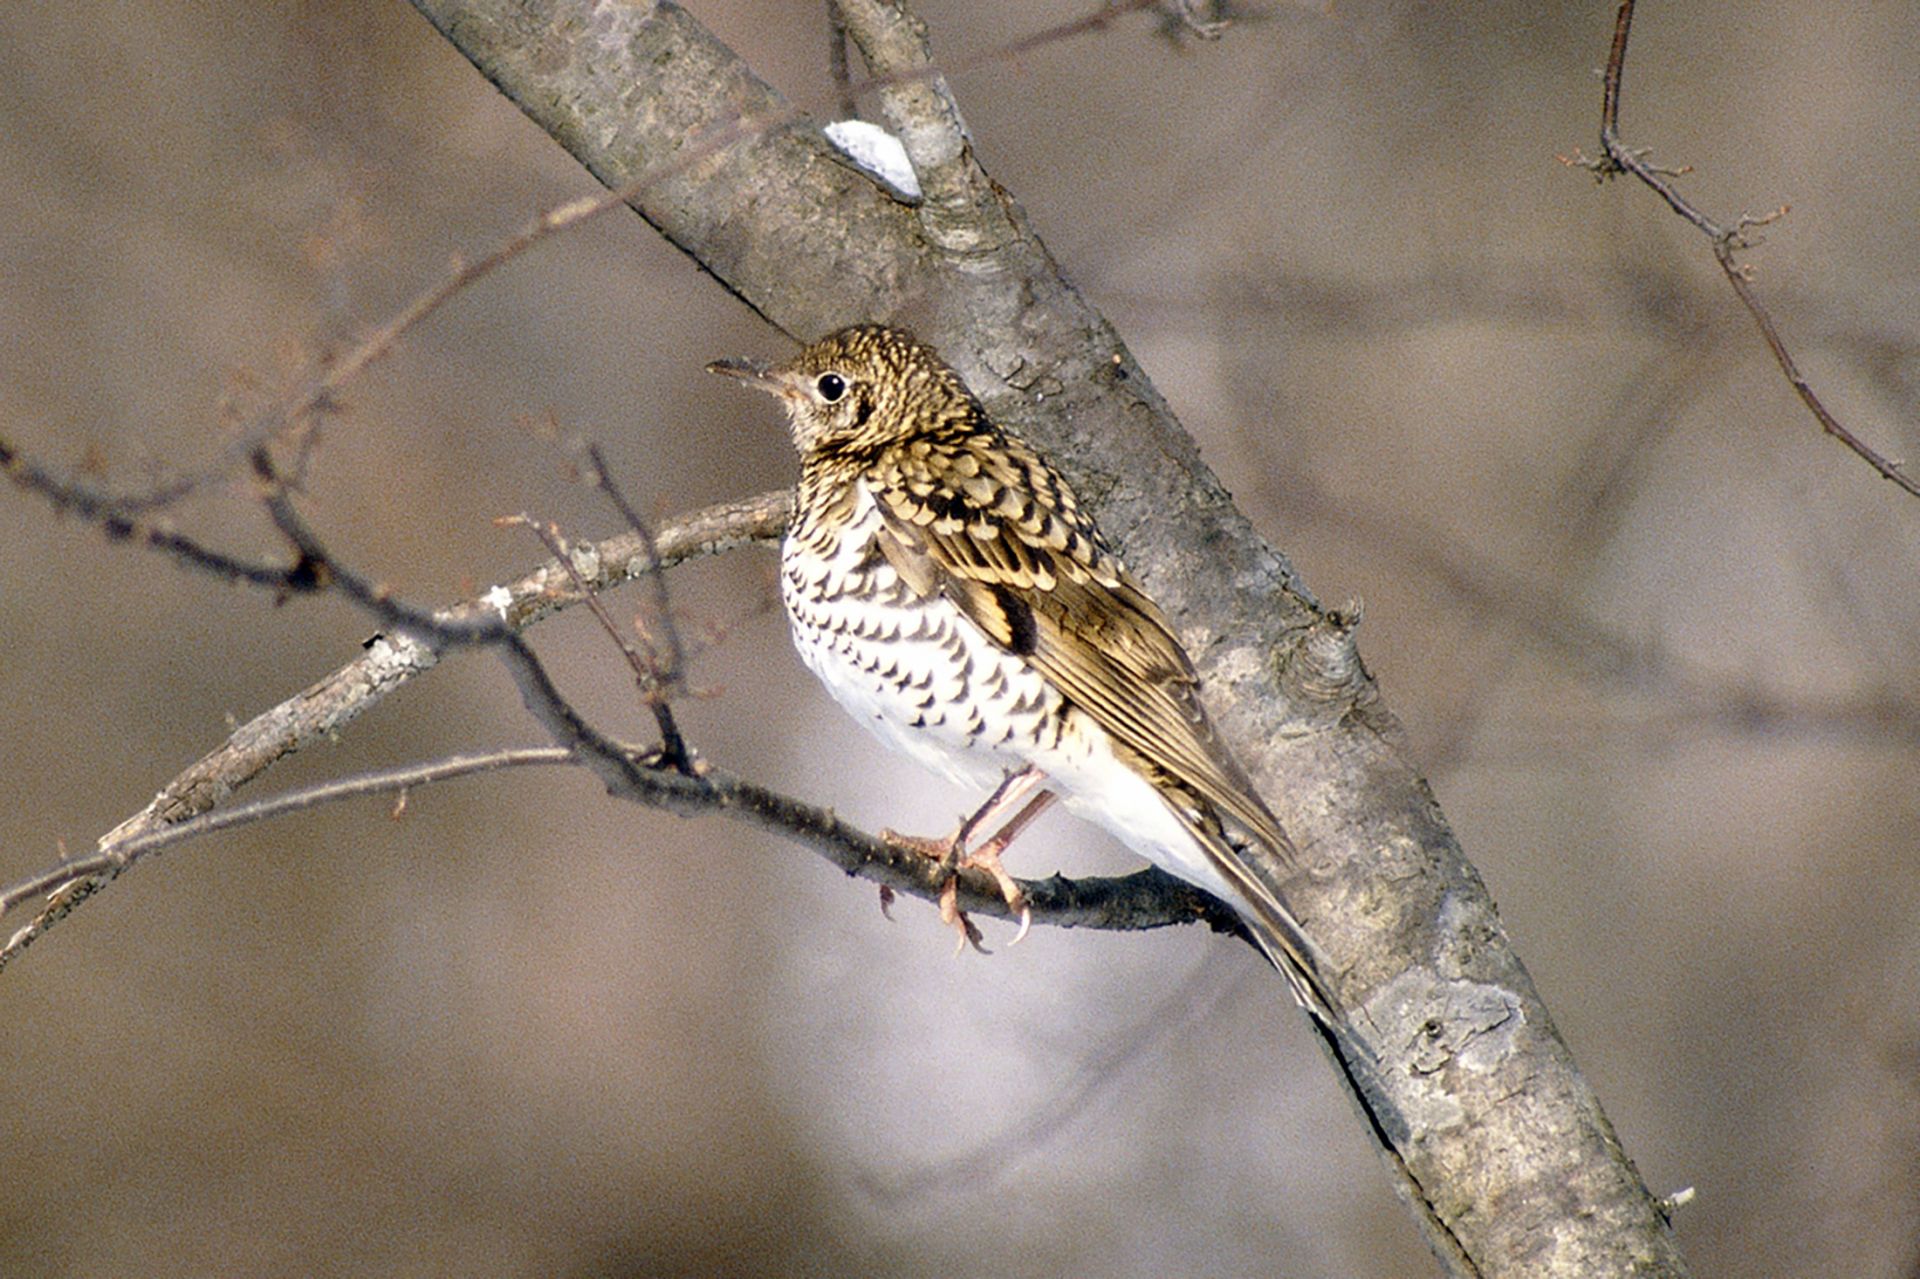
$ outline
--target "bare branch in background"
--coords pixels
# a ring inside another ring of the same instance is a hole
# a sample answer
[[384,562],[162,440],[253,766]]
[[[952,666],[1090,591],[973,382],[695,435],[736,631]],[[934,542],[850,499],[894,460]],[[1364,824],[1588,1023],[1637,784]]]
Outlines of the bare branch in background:
[[[0,890],[0,916],[38,896],[60,892],[80,881],[125,871],[137,862],[192,839],[234,829],[337,802],[388,794],[404,797],[414,789],[446,780],[533,765],[559,765],[574,762],[571,753],[555,747],[517,749],[451,757],[422,764],[363,774],[226,808],[112,843],[105,842],[91,855],[68,859],[46,871]],[[3,950],[8,957],[17,950],[15,938]]]
[[[447,647],[428,636],[399,632],[374,636],[354,661],[235,729],[221,745],[167,783],[142,811],[100,839],[102,853],[211,811],[282,758],[333,739],[348,723],[439,662]],[[652,570],[750,543],[774,541],[785,526],[791,495],[779,491],[739,502],[721,504],[662,524],[655,532],[655,552],[650,552],[637,534],[629,533],[591,544],[591,554],[573,557],[585,585],[599,591]],[[581,600],[571,572],[552,561],[517,580],[432,615],[433,626],[464,627],[476,619],[496,618],[510,628],[525,628]],[[112,865],[63,890],[0,948],[0,968],[117,876],[120,868]],[[165,547],[190,567],[201,563],[198,545],[172,535]],[[58,503],[61,491],[41,489],[34,467],[10,471],[24,485]],[[271,567],[261,585],[286,590],[291,570]],[[95,513],[104,528],[116,517]]]
[[1752,284],[1751,268],[1738,260],[1738,255],[1756,243],[1747,232],[1775,222],[1789,211],[1786,206],[1762,216],[1743,215],[1726,225],[1703,213],[1678,192],[1671,180],[1684,175],[1689,169],[1657,166],[1648,159],[1648,149],[1630,147],[1621,140],[1619,125],[1621,89],[1635,0],[1620,0],[1604,80],[1600,158],[1588,158],[1577,152],[1563,158],[1563,162],[1590,170],[1600,181],[1620,173],[1631,174],[1660,196],[1672,211],[1708,237],[1717,261],[1735,293],[1752,316],[1783,375],[1824,430],[1906,493],[1920,498],[1920,482],[1908,473],[1904,462],[1882,455],[1841,423],[1823,403],[1799,369],[1769,311],[1762,305]]

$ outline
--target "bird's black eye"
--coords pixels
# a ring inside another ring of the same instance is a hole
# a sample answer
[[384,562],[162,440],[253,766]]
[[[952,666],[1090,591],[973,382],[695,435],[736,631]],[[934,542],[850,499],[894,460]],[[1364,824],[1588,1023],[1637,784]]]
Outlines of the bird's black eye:
[[830,372],[821,375],[816,382],[816,389],[821,398],[828,403],[834,403],[841,399],[847,388],[845,380],[840,374]]

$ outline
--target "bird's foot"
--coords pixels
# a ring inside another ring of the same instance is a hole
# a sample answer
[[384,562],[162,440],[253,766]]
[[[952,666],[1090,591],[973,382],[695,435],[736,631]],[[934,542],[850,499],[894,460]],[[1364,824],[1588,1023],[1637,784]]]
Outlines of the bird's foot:
[[[1013,836],[1005,830],[969,854],[964,849],[965,828],[944,840],[911,836],[888,830],[881,831],[881,838],[891,846],[935,860],[946,875],[939,899],[940,918],[960,934],[955,953],[970,945],[982,953],[991,953],[982,945],[983,935],[957,904],[960,872],[967,870],[981,870],[993,879],[1009,909],[1017,914],[1020,926],[1010,945],[1023,941],[1031,929],[1031,909],[1022,890],[1004,866],[1000,855]],[[883,912],[889,901],[883,895]]]
[[[942,921],[957,932],[956,955],[970,945],[982,954],[991,953],[983,944],[983,935],[957,903],[960,870],[971,867],[974,860],[966,856],[964,847],[969,827],[964,823],[951,835],[942,839],[909,835],[889,829],[879,831],[879,838],[891,847],[924,857],[937,863],[945,876],[937,903]],[[887,903],[883,897],[883,912]]]
[[[941,918],[961,934],[956,954],[969,945],[986,954],[980,932],[957,906],[959,873],[969,869],[979,869],[991,876],[1010,910],[1018,914],[1019,928],[1010,946],[1026,938],[1031,926],[1031,910],[1023,892],[1001,862],[1000,853],[1054,800],[1053,792],[1039,789],[1046,781],[1045,775],[1035,766],[1008,773],[988,800],[946,839],[931,839],[882,830],[880,838],[891,846],[936,860],[946,876],[939,898]],[[1023,805],[982,845],[969,854],[968,845],[977,833],[991,829],[1016,804]]]
[[938,903],[940,916],[943,922],[955,929],[958,935],[954,952],[956,958],[969,946],[982,955],[991,953],[983,944],[984,936],[966,913],[958,908],[957,901],[959,878],[957,872],[948,877],[941,891]]
[[1028,935],[1032,923],[1031,910],[1024,893],[1002,863],[1000,854],[1012,839],[1013,835],[1004,830],[958,862],[960,868],[982,870],[991,876],[1000,890],[1008,908],[1018,914],[1019,927],[1015,937],[1007,944],[1016,945]]
[[941,838],[934,838],[910,835],[887,828],[879,831],[879,839],[886,844],[901,851],[915,854],[956,867],[964,850],[962,843],[965,832],[964,826],[951,835]]

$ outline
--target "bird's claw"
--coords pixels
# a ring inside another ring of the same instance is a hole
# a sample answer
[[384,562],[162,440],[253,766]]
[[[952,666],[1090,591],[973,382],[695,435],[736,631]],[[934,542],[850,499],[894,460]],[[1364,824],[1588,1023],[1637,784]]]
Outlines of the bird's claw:
[[946,881],[939,898],[939,911],[942,921],[956,930],[957,935],[954,956],[959,957],[969,945],[980,954],[992,954],[984,945],[983,935],[967,914],[957,906],[958,882],[957,873]]
[[[975,868],[990,875],[1010,909],[1018,913],[1019,928],[1009,945],[1018,944],[1031,930],[1031,910],[1023,892],[1001,862],[1000,853],[1010,840],[997,836],[970,854],[965,852],[965,825],[955,834],[943,839],[908,835],[884,828],[879,836],[887,845],[934,860],[946,877],[938,900],[941,919],[960,934],[955,953],[959,954],[970,945],[981,954],[991,953],[983,944],[983,935],[957,904],[960,872]],[[883,897],[883,911],[888,901]]]
[[1017,912],[1019,919],[1019,928],[1009,945],[1016,945],[1028,935],[1032,923],[1031,909],[1024,894],[1001,861],[1000,854],[1008,841],[1001,837],[996,837],[961,859],[958,864],[961,869],[980,869],[991,876],[1010,910]]

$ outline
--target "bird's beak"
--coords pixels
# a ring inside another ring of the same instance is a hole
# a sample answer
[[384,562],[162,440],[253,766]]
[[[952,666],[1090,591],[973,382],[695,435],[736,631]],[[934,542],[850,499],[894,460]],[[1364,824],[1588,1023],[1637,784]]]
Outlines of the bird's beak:
[[731,358],[712,361],[705,367],[708,372],[738,379],[756,388],[776,395],[781,394],[784,388],[782,382],[773,374],[769,365],[765,362]]

